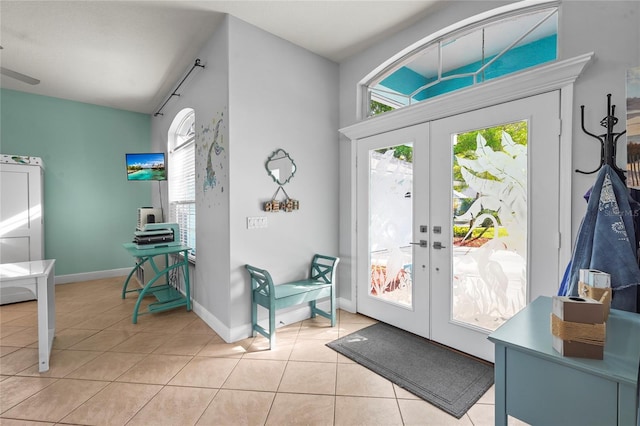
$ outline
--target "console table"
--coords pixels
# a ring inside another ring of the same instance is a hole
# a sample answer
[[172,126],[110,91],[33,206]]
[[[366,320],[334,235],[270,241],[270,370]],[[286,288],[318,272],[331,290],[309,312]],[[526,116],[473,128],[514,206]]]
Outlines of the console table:
[[8,288],[13,287],[22,288],[32,292],[37,297],[38,323],[38,334],[39,372],[49,371],[49,360],[55,332],[55,276],[54,271],[55,259],[0,264],[0,288]]
[[[137,292],[138,296],[133,313],[132,321],[135,325],[139,314],[143,314],[163,311],[180,307],[185,305],[188,312],[191,308],[188,253],[190,248],[183,245],[138,249],[134,243],[126,243],[122,245],[132,257],[137,259],[136,265],[129,274],[123,286],[122,295],[123,300],[129,292]],[[156,275],[140,288],[128,290],[129,285],[132,275],[147,262],[148,261]],[[182,268],[184,280],[185,291],[184,295],[170,285],[169,272],[178,268]],[[158,301],[150,304],[145,312],[139,312],[140,305],[144,297],[149,294],[154,295]],[[165,268],[160,269],[154,260],[155,256],[165,256]],[[160,285],[154,285],[162,276],[166,276],[166,284]],[[169,255],[175,255],[174,263],[170,264]]]
[[638,368],[640,356],[640,314],[612,309],[606,325],[606,340],[603,360],[564,357],[552,348],[552,337],[550,329],[551,297],[539,297],[490,335],[489,339],[495,344],[495,425],[506,425],[508,414],[533,425],[636,425]]

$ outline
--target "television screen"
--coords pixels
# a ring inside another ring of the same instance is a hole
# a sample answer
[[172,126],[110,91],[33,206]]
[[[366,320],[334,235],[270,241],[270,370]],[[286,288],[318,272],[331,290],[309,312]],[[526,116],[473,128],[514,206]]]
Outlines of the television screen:
[[126,157],[127,179],[131,181],[151,181],[156,180],[158,181],[167,179],[165,157],[165,153],[127,153]]

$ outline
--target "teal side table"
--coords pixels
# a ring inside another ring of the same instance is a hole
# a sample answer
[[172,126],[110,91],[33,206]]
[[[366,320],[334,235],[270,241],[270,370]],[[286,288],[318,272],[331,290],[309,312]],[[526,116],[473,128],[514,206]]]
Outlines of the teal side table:
[[490,335],[489,339],[495,344],[495,425],[506,425],[509,414],[532,425],[599,425],[636,425],[638,373],[640,354],[640,314],[612,309],[606,327],[606,340],[603,360],[564,357],[553,349],[550,327],[551,297],[539,297]]
[[[186,305],[187,312],[191,310],[189,270],[188,252],[190,248],[183,245],[144,249],[139,249],[132,243],[126,243],[122,245],[132,257],[137,258],[137,263],[127,277],[122,290],[122,298],[124,299],[127,293],[137,292],[138,296],[133,313],[132,322],[136,325],[138,315],[169,310]],[[142,288],[128,289],[131,278],[139,268],[148,261],[155,274]],[[169,276],[170,270],[181,268],[183,272],[185,291],[184,295],[169,284]],[[150,304],[145,312],[139,312],[140,305],[144,297],[149,294],[153,294],[158,301]],[[160,269],[152,258],[163,255],[165,259],[165,268]],[[166,277],[166,284],[154,285],[162,276]],[[169,264],[169,255],[182,255],[176,256],[177,260],[173,263]]]

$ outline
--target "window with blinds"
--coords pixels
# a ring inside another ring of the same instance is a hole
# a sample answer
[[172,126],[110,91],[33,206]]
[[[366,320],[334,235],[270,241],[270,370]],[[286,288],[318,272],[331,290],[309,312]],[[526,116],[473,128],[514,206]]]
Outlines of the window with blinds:
[[195,262],[196,252],[196,231],[195,182],[195,113],[191,108],[183,111],[176,117],[169,133],[169,175],[168,179],[169,189],[169,222],[178,223],[180,230],[180,239],[181,243],[190,247],[189,259]]

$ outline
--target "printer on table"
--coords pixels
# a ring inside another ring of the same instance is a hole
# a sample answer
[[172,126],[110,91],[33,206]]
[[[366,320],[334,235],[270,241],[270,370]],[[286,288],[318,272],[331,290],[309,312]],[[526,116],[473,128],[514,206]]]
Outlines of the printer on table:
[[143,228],[134,232],[134,238],[133,242],[138,249],[150,249],[155,248],[181,245],[179,237],[179,225],[176,223],[146,223]]

